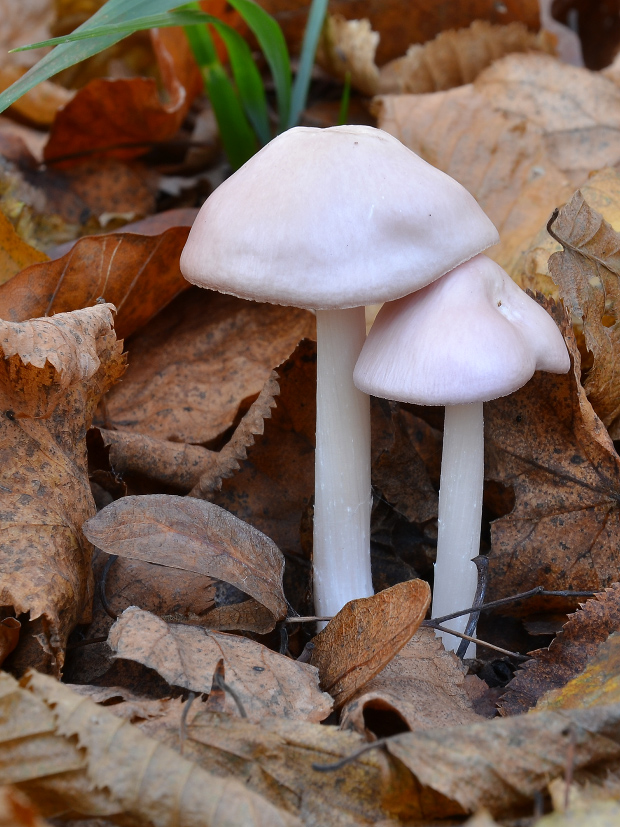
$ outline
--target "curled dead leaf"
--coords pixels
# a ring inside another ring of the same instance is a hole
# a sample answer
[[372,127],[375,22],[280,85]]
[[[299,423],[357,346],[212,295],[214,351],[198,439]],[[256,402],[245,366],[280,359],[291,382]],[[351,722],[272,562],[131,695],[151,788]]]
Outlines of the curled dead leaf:
[[[249,607],[242,603],[236,611],[245,613],[250,628],[264,633],[274,628],[275,622],[286,616],[287,606],[282,587],[284,560],[282,553],[268,537],[218,506],[198,499],[168,495],[126,496],[110,504],[83,525],[83,533],[95,545],[110,554],[213,577],[235,586],[254,599]],[[213,610],[205,619],[209,626],[212,620],[216,628],[225,628],[223,615],[232,613],[232,606]],[[260,611],[259,606],[267,608],[267,622]],[[252,623],[253,612],[259,618]],[[237,619],[233,628],[239,628]]]
[[[117,657],[136,661],[154,669],[171,684],[189,689],[195,692],[210,692],[213,674],[219,661],[223,657],[227,683],[240,699],[250,720],[259,721],[269,715],[319,722],[331,712],[331,702],[328,696],[319,690],[317,670],[310,665],[296,662],[249,639],[228,634],[212,632],[197,627],[167,623],[151,614],[130,606],[111,629],[108,641]],[[238,713],[234,700],[228,699],[231,714]]]
[[403,648],[420,626],[430,602],[430,586],[423,580],[411,580],[396,585],[373,596],[350,601],[340,611],[315,638],[310,662],[318,668],[322,688],[333,696],[336,706],[341,706],[382,669]]
[[112,324],[111,305],[98,305],[93,308],[22,323],[0,322],[0,346],[4,357],[0,362],[0,451],[2,470],[0,476],[0,517],[3,529],[0,547],[0,606],[13,607],[16,614],[30,612],[31,621],[40,618],[39,643],[49,657],[47,668],[61,668],[66,637],[77,622],[88,617],[92,595],[91,548],[81,533],[81,523],[95,512],[87,474],[85,434],[100,398],[125,370],[121,343],[117,343]]

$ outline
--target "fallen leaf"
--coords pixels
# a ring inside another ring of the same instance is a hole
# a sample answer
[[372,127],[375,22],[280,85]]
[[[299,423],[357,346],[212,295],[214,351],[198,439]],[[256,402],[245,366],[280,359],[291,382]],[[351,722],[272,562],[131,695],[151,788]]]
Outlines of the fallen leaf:
[[[278,548],[269,538],[216,505],[198,499],[165,495],[124,497],[111,504],[81,526],[85,536],[96,546],[109,554],[209,576],[229,583],[253,598],[254,609],[260,618],[258,631],[264,633],[274,628],[276,622],[286,616],[287,606],[282,587],[284,559]],[[221,628],[238,628],[219,625],[216,616],[226,613],[224,609],[213,609],[211,620]],[[266,625],[258,607],[267,608],[268,616]],[[206,625],[211,625],[207,616]]]
[[[620,803],[613,800],[590,802],[586,808],[574,807],[566,812],[555,813],[545,816],[536,822],[536,827],[581,827],[586,824],[590,827],[615,827],[620,818]],[[561,786],[566,787],[565,782]]]
[[318,668],[321,688],[331,694],[337,707],[345,703],[383,669],[406,644],[418,629],[430,604],[431,594],[429,585],[424,580],[413,580],[403,582],[370,597],[349,601],[314,639],[310,663]]
[[[485,442],[487,466],[486,477],[514,489],[515,505],[511,512],[491,524],[492,550],[489,557],[489,578],[487,600],[513,595],[537,586],[548,589],[599,590],[616,581],[620,561],[616,535],[620,511],[618,507],[620,460],[603,425],[594,412],[580,383],[580,358],[573,333],[561,308],[548,300],[545,305],[560,325],[572,358],[572,369],[564,376],[538,373],[522,389],[511,395],[485,404]],[[528,603],[528,611],[575,608],[575,602],[567,599],[557,607],[546,597],[542,604]]]
[[150,78],[95,79],[79,90],[75,96],[56,116],[44,154],[46,162],[55,162],[57,168],[66,168],[86,154],[128,160],[147,152],[153,143],[168,140],[176,134],[196,95],[202,91],[202,78],[190,52],[189,45],[182,28],[153,30],[152,38],[167,99],[164,104],[160,98],[155,80]]
[[597,653],[602,643],[614,632],[620,630],[620,584],[616,583],[586,603],[572,615],[548,648],[531,652],[532,660],[528,661],[515,674],[500,701],[500,712],[505,715],[521,714],[534,706],[544,694],[561,688],[580,674]]
[[581,192],[577,191],[571,200],[559,212],[551,230],[563,246],[563,251],[553,254],[549,261],[549,273],[559,289],[560,296],[575,318],[582,322],[586,348],[592,355],[592,362],[584,382],[585,391],[594,409],[613,436],[620,431],[620,378],[616,366],[620,352],[620,324],[616,321],[620,310],[620,291],[618,287],[618,278],[620,274],[620,236],[602,216],[588,205]]
[[423,45],[417,44],[409,47],[405,56],[397,58],[382,67],[374,92],[381,94],[422,94],[445,90],[473,82],[484,69],[500,58],[511,53],[538,51],[554,54],[552,39],[543,31],[535,34],[519,21],[505,25],[494,25],[484,20],[475,20],[466,28],[444,31]]
[[[9,112],[15,113],[32,123],[42,127],[52,124],[58,111],[73,99],[75,92],[48,80],[42,82],[27,92],[9,107]],[[26,67],[22,67],[15,65],[0,66],[0,92],[4,91],[15,82],[27,71]]]
[[[344,729],[353,729],[364,735],[369,729],[376,737],[384,737],[392,732],[381,730],[382,726],[389,727],[394,722],[393,715],[401,719],[405,728],[413,731],[473,723],[481,717],[474,710],[465,687],[465,668],[453,652],[447,652],[432,629],[421,628],[380,672],[347,701],[342,710],[340,726]],[[391,717],[385,719],[385,712]]]
[[617,736],[620,719],[620,706],[616,704],[592,709],[533,712],[525,716],[487,721],[466,726],[400,734],[387,741],[387,751],[407,766],[421,785],[426,802],[432,803],[434,794],[440,793],[443,799],[437,803],[437,810],[445,817],[475,812],[483,806],[494,816],[531,808],[534,796],[543,791],[551,779],[564,777],[569,744],[574,744],[572,767],[575,772],[616,760],[620,754]]
[[[202,693],[210,690],[213,673],[220,658],[224,659],[227,683],[240,699],[250,720],[256,722],[269,715],[317,722],[323,720],[331,711],[331,700],[318,689],[318,677],[316,669],[308,664],[298,663],[247,638],[221,633],[212,632],[192,626],[169,624],[149,613],[130,606],[112,628],[108,640],[117,657],[137,661],[155,670],[171,684]],[[230,697],[227,706],[232,715],[239,712],[234,702]]]
[[616,631],[600,647],[596,655],[588,664],[581,674],[569,681],[563,688],[547,692],[539,700],[536,706],[537,710],[588,708],[604,704],[606,705],[618,703],[620,698],[620,636]]
[[188,227],[174,227],[159,235],[151,236],[117,233],[80,239],[66,255],[61,258],[28,267],[0,288],[0,317],[13,321],[21,321],[34,317],[75,310],[93,304],[101,296],[116,305],[118,312],[116,323],[117,334],[121,339],[140,328],[178,293],[188,286],[179,269],[179,256],[188,234]]
[[319,66],[332,75],[344,81],[348,75],[352,87],[370,96],[377,93],[379,82],[379,71],[374,61],[376,49],[381,36],[372,30],[369,19],[347,20],[340,14],[330,14],[326,16],[317,51],[316,60]]
[[0,283],[4,283],[26,267],[34,263],[47,261],[48,256],[32,247],[20,238],[14,229],[11,223],[1,211],[0,214]]
[[0,666],[5,659],[16,647],[19,641],[21,623],[15,618],[8,617],[0,622]]
[[85,434],[99,399],[124,371],[121,343],[117,343],[112,326],[112,305],[101,306],[22,323],[1,322],[0,339],[4,358],[0,362],[0,448],[2,459],[0,496],[3,536],[0,545],[0,569],[2,573],[1,606],[14,607],[15,614],[30,612],[30,621],[40,618],[39,644],[49,657],[48,668],[60,669],[67,636],[75,624],[88,618],[92,596],[91,548],[81,535],[80,524],[94,513],[94,506],[87,475]]
[[28,798],[22,793],[13,787],[4,786],[0,786],[0,827],[44,827],[49,823],[41,819],[36,809]]
[[[396,827],[413,814],[416,808],[409,804],[419,795],[414,780],[407,770],[383,751],[368,751],[340,772],[321,773],[313,769],[312,763],[329,764],[349,755],[368,743],[356,733],[343,732],[334,727],[268,716],[257,725],[241,718],[213,713],[194,703],[188,717],[183,754],[207,770],[220,775],[232,775],[254,791],[266,797],[272,804],[299,814],[307,827],[358,827],[377,824]],[[148,720],[139,726],[141,731],[179,750],[179,713],[176,720],[171,716]]]
[[[383,0],[379,3],[361,4],[355,0],[332,0],[329,13],[342,15],[348,19],[360,18],[360,13],[369,19],[373,30],[380,32],[381,38],[377,52],[378,65],[404,54],[410,43],[423,43],[433,38],[443,30],[464,28],[477,19],[485,19],[492,23],[504,24],[519,20],[533,30],[539,29],[539,9],[538,0],[506,0],[500,6],[493,0],[450,0],[438,4],[432,0],[421,0],[413,5],[407,0]],[[299,52],[311,0],[260,0],[260,5],[278,21],[293,52]]]
[[585,182],[591,170],[615,165],[620,158],[618,143],[609,139],[620,127],[620,88],[603,76],[581,68],[569,66],[543,54],[514,54],[497,61],[479,75],[473,84],[427,95],[382,96],[377,99],[379,126],[397,137],[416,153],[460,182],[473,194],[499,230],[502,241],[490,254],[512,274],[516,260],[546,222],[554,207],[568,200],[576,187]]
[[[51,771],[52,779],[40,779],[55,791],[65,808],[78,812],[81,803],[87,816],[92,802],[82,799],[83,792],[99,792],[100,806],[107,804],[108,812],[128,814],[140,823],[151,823],[159,827],[176,824],[180,827],[251,827],[300,826],[293,816],[278,810],[231,778],[216,778],[162,745],[147,737],[135,727],[51,678],[34,672],[28,675],[27,690],[19,688],[15,682],[4,689],[29,712],[28,720],[32,722],[35,711],[44,721],[44,736],[59,750],[64,748],[55,765],[48,760],[46,768],[33,766],[33,760],[21,762],[37,780]],[[42,745],[33,737],[42,726],[27,728],[21,720],[21,727],[15,727],[18,740],[14,744],[15,758],[19,761],[20,754],[29,749],[36,757]],[[6,745],[2,744],[2,751],[6,754]],[[79,770],[71,775],[69,769]],[[7,675],[4,684],[11,680]]]

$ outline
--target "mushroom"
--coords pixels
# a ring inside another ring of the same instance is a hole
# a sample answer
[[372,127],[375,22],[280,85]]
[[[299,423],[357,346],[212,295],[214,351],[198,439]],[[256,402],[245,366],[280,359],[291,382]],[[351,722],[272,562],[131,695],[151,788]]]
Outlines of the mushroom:
[[[565,342],[555,323],[546,311],[514,283],[501,267],[484,255],[478,255],[414,294],[383,305],[371,329],[354,371],[355,386],[369,394],[404,402],[445,406],[444,436],[439,499],[437,561],[435,565],[432,614],[436,618],[472,606],[477,586],[477,568],[471,560],[479,554],[483,484],[483,402],[507,395],[524,385],[537,369],[561,374],[569,371],[570,361]],[[467,615],[444,624],[462,633],[467,625]],[[446,649],[457,649],[460,640],[453,635],[442,634]],[[470,657],[476,647],[468,647]]]
[[371,498],[369,399],[352,385],[353,369],[365,338],[364,305],[399,298],[425,285],[498,241],[497,231],[470,194],[454,180],[426,163],[388,133],[368,126],[343,126],[325,129],[297,127],[279,135],[222,184],[204,204],[192,228],[181,258],[181,270],[190,282],[239,297],[316,310],[317,325],[317,428],[313,557],[315,608],[318,615],[335,615],[349,600],[372,595],[369,530]]

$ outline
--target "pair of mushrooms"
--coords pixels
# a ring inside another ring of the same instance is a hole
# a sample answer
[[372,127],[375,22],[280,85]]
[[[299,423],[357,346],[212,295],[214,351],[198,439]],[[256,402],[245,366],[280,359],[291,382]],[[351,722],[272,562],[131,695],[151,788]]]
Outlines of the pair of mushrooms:
[[[313,562],[315,609],[318,616],[334,616],[349,600],[373,594],[370,564],[370,435],[369,394],[400,401],[446,406],[433,615],[438,616],[470,607],[476,590],[477,570],[471,559],[478,554],[481,518],[483,469],[483,401],[509,394],[527,382],[536,369],[566,373],[570,362],[562,337],[550,316],[515,285],[502,269],[480,252],[499,241],[496,228],[463,186],[425,162],[389,134],[363,125],[322,129],[297,127],[279,135],[213,192],[198,215],[181,258],[181,269],[189,282],[243,298],[316,310],[317,326],[317,427]],[[366,340],[364,305],[385,302]],[[463,631],[467,617],[451,621],[450,628]],[[448,634],[446,648],[456,648],[460,640]]]

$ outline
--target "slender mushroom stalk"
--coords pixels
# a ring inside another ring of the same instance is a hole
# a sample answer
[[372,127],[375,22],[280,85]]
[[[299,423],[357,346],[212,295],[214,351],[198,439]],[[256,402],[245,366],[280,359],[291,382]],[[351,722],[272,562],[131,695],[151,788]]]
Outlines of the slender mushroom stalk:
[[370,561],[370,539],[369,534],[371,498],[370,461],[370,416],[369,397],[353,385],[353,371],[366,336],[364,306],[341,310],[317,310],[317,435],[315,465],[314,543],[313,552],[315,610],[319,616],[333,616],[350,600],[373,595]]
[[[484,445],[483,402],[474,402],[445,406],[445,413],[438,514],[437,560],[435,565],[432,616],[437,618],[455,611],[454,607],[467,608],[472,604],[476,592],[478,575],[476,566],[471,560],[479,554],[480,542],[484,469]],[[442,625],[463,633],[469,617],[465,615],[446,622]],[[452,650],[458,647],[460,640],[451,635],[441,633],[445,648]],[[467,656],[475,656],[475,644],[468,646]],[[471,599],[467,605],[468,595]]]
[[[466,609],[474,603],[478,572],[472,560],[479,552],[483,482],[483,402],[510,394],[526,383],[537,369],[563,374],[569,370],[570,361],[564,341],[551,316],[512,281],[500,267],[484,255],[478,255],[424,288],[404,298],[385,304],[378,314],[361,353],[354,372],[354,384],[363,391],[385,398],[425,405],[445,405],[446,411],[438,514],[439,530],[432,610],[434,617]],[[456,631],[464,631],[468,616],[444,624]],[[457,649],[460,639],[445,633],[444,640],[447,649]],[[474,655],[475,647],[468,647],[468,654]]]
[[314,579],[318,614],[336,614],[348,600],[371,595],[369,535],[370,494],[368,400],[352,386],[352,369],[364,339],[363,305],[392,300],[410,293],[497,242],[498,232],[470,194],[458,183],[419,158],[388,133],[367,126],[346,126],[323,129],[297,127],[279,135],[215,190],[203,206],[193,226],[181,259],[182,273],[194,284],[244,298],[317,310],[319,372],[314,546]]

